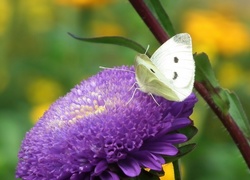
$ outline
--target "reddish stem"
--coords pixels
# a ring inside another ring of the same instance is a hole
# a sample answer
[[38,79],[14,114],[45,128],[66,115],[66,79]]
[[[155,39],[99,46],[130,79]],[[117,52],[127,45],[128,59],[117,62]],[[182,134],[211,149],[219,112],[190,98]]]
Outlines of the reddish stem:
[[219,118],[230,134],[233,139],[235,143],[238,147],[249,168],[250,170],[250,147],[247,141],[242,132],[239,128],[235,122],[235,120],[229,115],[231,114],[224,114],[214,102],[212,99],[210,94],[206,87],[202,83],[198,82],[194,82],[196,83],[194,84],[195,88],[207,103],[214,112]]
[[[238,147],[250,170],[250,147],[246,139],[243,134],[239,128],[236,124],[234,119],[228,114],[224,114],[215,103],[212,99],[210,94],[206,87],[206,86],[199,82],[195,82],[194,87],[195,85],[195,88],[204,99],[218,117],[227,129],[235,143]],[[129,0],[132,5],[156,38],[161,44],[165,42],[168,38],[167,34],[165,32],[159,23],[148,8],[143,1],[144,0]]]
[[130,0],[131,3],[134,8],[143,20],[145,24],[146,24],[158,41],[162,44],[169,39],[168,35],[165,32],[159,23],[152,14],[150,10],[148,8],[143,1],[144,0]]

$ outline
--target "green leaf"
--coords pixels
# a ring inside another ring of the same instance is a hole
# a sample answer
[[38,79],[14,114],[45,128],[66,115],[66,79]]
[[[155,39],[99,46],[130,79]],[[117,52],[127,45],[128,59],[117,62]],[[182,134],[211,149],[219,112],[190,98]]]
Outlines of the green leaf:
[[[72,34],[73,33],[68,33],[71,37],[75,38],[75,39],[87,42],[98,43],[110,44],[122,46],[127,47],[133,50],[134,50],[139,53],[143,54],[147,51],[146,50],[143,46],[136,42],[130,39],[124,38],[126,37],[116,36],[108,36],[102,37],[86,38],[78,37]],[[148,53],[147,55],[149,56]]]
[[172,37],[173,36],[176,34],[172,24],[168,15],[164,9],[162,5],[159,0],[150,0],[151,3],[162,25],[168,34],[168,35]]
[[196,81],[201,83],[205,86],[212,98],[215,103],[220,109],[224,114],[228,113],[229,107],[229,101],[225,90],[220,87],[218,82],[213,71],[208,57],[205,53],[200,53],[202,54],[194,55],[194,57],[196,66],[196,70],[195,79]]
[[197,134],[198,130],[195,126],[191,125],[193,126],[190,126],[183,128],[179,130],[178,131],[183,134],[187,136],[188,140],[189,140],[195,136]]
[[191,152],[196,146],[196,144],[194,143],[186,145],[183,146],[178,148],[179,150],[178,154],[174,156],[164,156],[164,158],[167,164],[168,163],[169,163],[177,160],[187,154]]
[[212,91],[215,93],[211,93],[212,98],[217,106],[219,107],[224,114],[227,114],[229,111],[230,104],[229,100],[227,96],[227,90],[220,88],[215,88],[215,91]]
[[196,66],[196,69],[195,80],[199,82],[208,83],[209,81],[210,86],[217,87],[219,86],[218,82],[216,78],[210,63],[208,56],[204,53],[202,53],[194,55],[195,62]]
[[232,93],[231,92],[220,87],[220,86],[216,79],[211,66],[209,62],[209,60],[206,54],[204,53],[200,53],[202,54],[195,55],[194,57],[196,64],[196,81],[202,84],[206,89],[211,96],[211,97],[215,104],[220,110],[224,115],[230,115],[243,134],[249,143],[250,145],[250,123],[246,116],[241,104],[236,94]]
[[244,135],[250,144],[250,124],[249,119],[247,119],[246,115],[240,102],[236,94],[234,93],[227,92],[227,96],[229,100],[230,104],[229,112],[233,119],[234,119],[236,123],[244,134]]

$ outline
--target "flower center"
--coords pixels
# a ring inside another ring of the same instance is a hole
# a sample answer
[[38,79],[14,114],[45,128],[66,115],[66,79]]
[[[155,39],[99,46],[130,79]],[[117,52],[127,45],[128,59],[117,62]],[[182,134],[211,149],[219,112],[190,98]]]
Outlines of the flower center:
[[70,107],[71,111],[70,112],[71,117],[74,117],[68,121],[71,123],[73,123],[80,119],[85,118],[89,116],[98,114],[104,111],[105,110],[105,106],[103,105],[104,106],[99,105],[97,100],[93,100],[93,104],[91,105],[79,105],[71,104]]

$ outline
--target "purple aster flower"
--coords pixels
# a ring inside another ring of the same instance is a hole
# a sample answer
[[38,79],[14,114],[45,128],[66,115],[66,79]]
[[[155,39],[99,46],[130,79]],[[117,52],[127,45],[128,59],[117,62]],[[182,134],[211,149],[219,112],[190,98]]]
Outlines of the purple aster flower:
[[136,92],[132,100],[127,104],[131,97],[136,87],[132,87],[135,81],[135,74],[129,71],[134,71],[133,67],[120,67],[128,71],[116,70],[105,70],[94,76],[82,82],[74,88],[65,96],[55,102],[32,129],[27,133],[25,139],[23,140],[19,154],[19,160],[16,173],[16,177],[29,180],[38,179],[48,180],[59,179],[63,180],[102,179],[108,180],[115,179],[122,177],[134,177],[139,175],[142,168],[148,168],[158,171],[162,170],[162,166],[165,162],[162,155],[173,156],[177,154],[178,150],[175,145],[187,141],[187,137],[175,131],[191,124],[189,117],[197,100],[193,93],[184,102],[174,102],[155,96],[155,100],[161,105],[159,107],[151,96],[138,90]]

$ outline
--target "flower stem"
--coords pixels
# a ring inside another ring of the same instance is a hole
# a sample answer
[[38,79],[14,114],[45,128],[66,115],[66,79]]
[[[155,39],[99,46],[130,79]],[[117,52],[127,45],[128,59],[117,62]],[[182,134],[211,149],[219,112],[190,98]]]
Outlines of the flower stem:
[[[205,85],[199,82],[195,82],[194,86],[195,88],[203,98],[218,117],[227,129],[235,143],[238,147],[250,170],[250,146],[242,133],[239,128],[236,124],[234,119],[229,115],[231,114],[224,114],[223,112],[216,104],[213,100],[210,93]],[[143,0],[129,0],[132,5],[137,12],[156,38],[161,44],[165,42],[168,38],[168,36],[161,26],[160,24],[154,16],[146,5]]]
[[162,44],[167,40],[169,39],[168,35],[165,32],[158,21],[155,18],[152,14],[151,12],[143,1],[144,0],[129,0],[132,5],[137,12],[151,31],[158,41]]
[[231,114],[224,114],[215,103],[212,99],[211,96],[208,91],[204,84],[197,82],[195,82],[194,86],[199,93],[207,103],[221,121],[225,127],[226,127],[228,132],[229,132],[235,143],[238,147],[241,153],[247,164],[249,169],[250,169],[250,147],[242,132],[236,124],[234,119],[229,115]]
[[178,161],[173,161],[174,175],[175,180],[181,180],[181,176],[180,172],[179,161],[177,160]]

